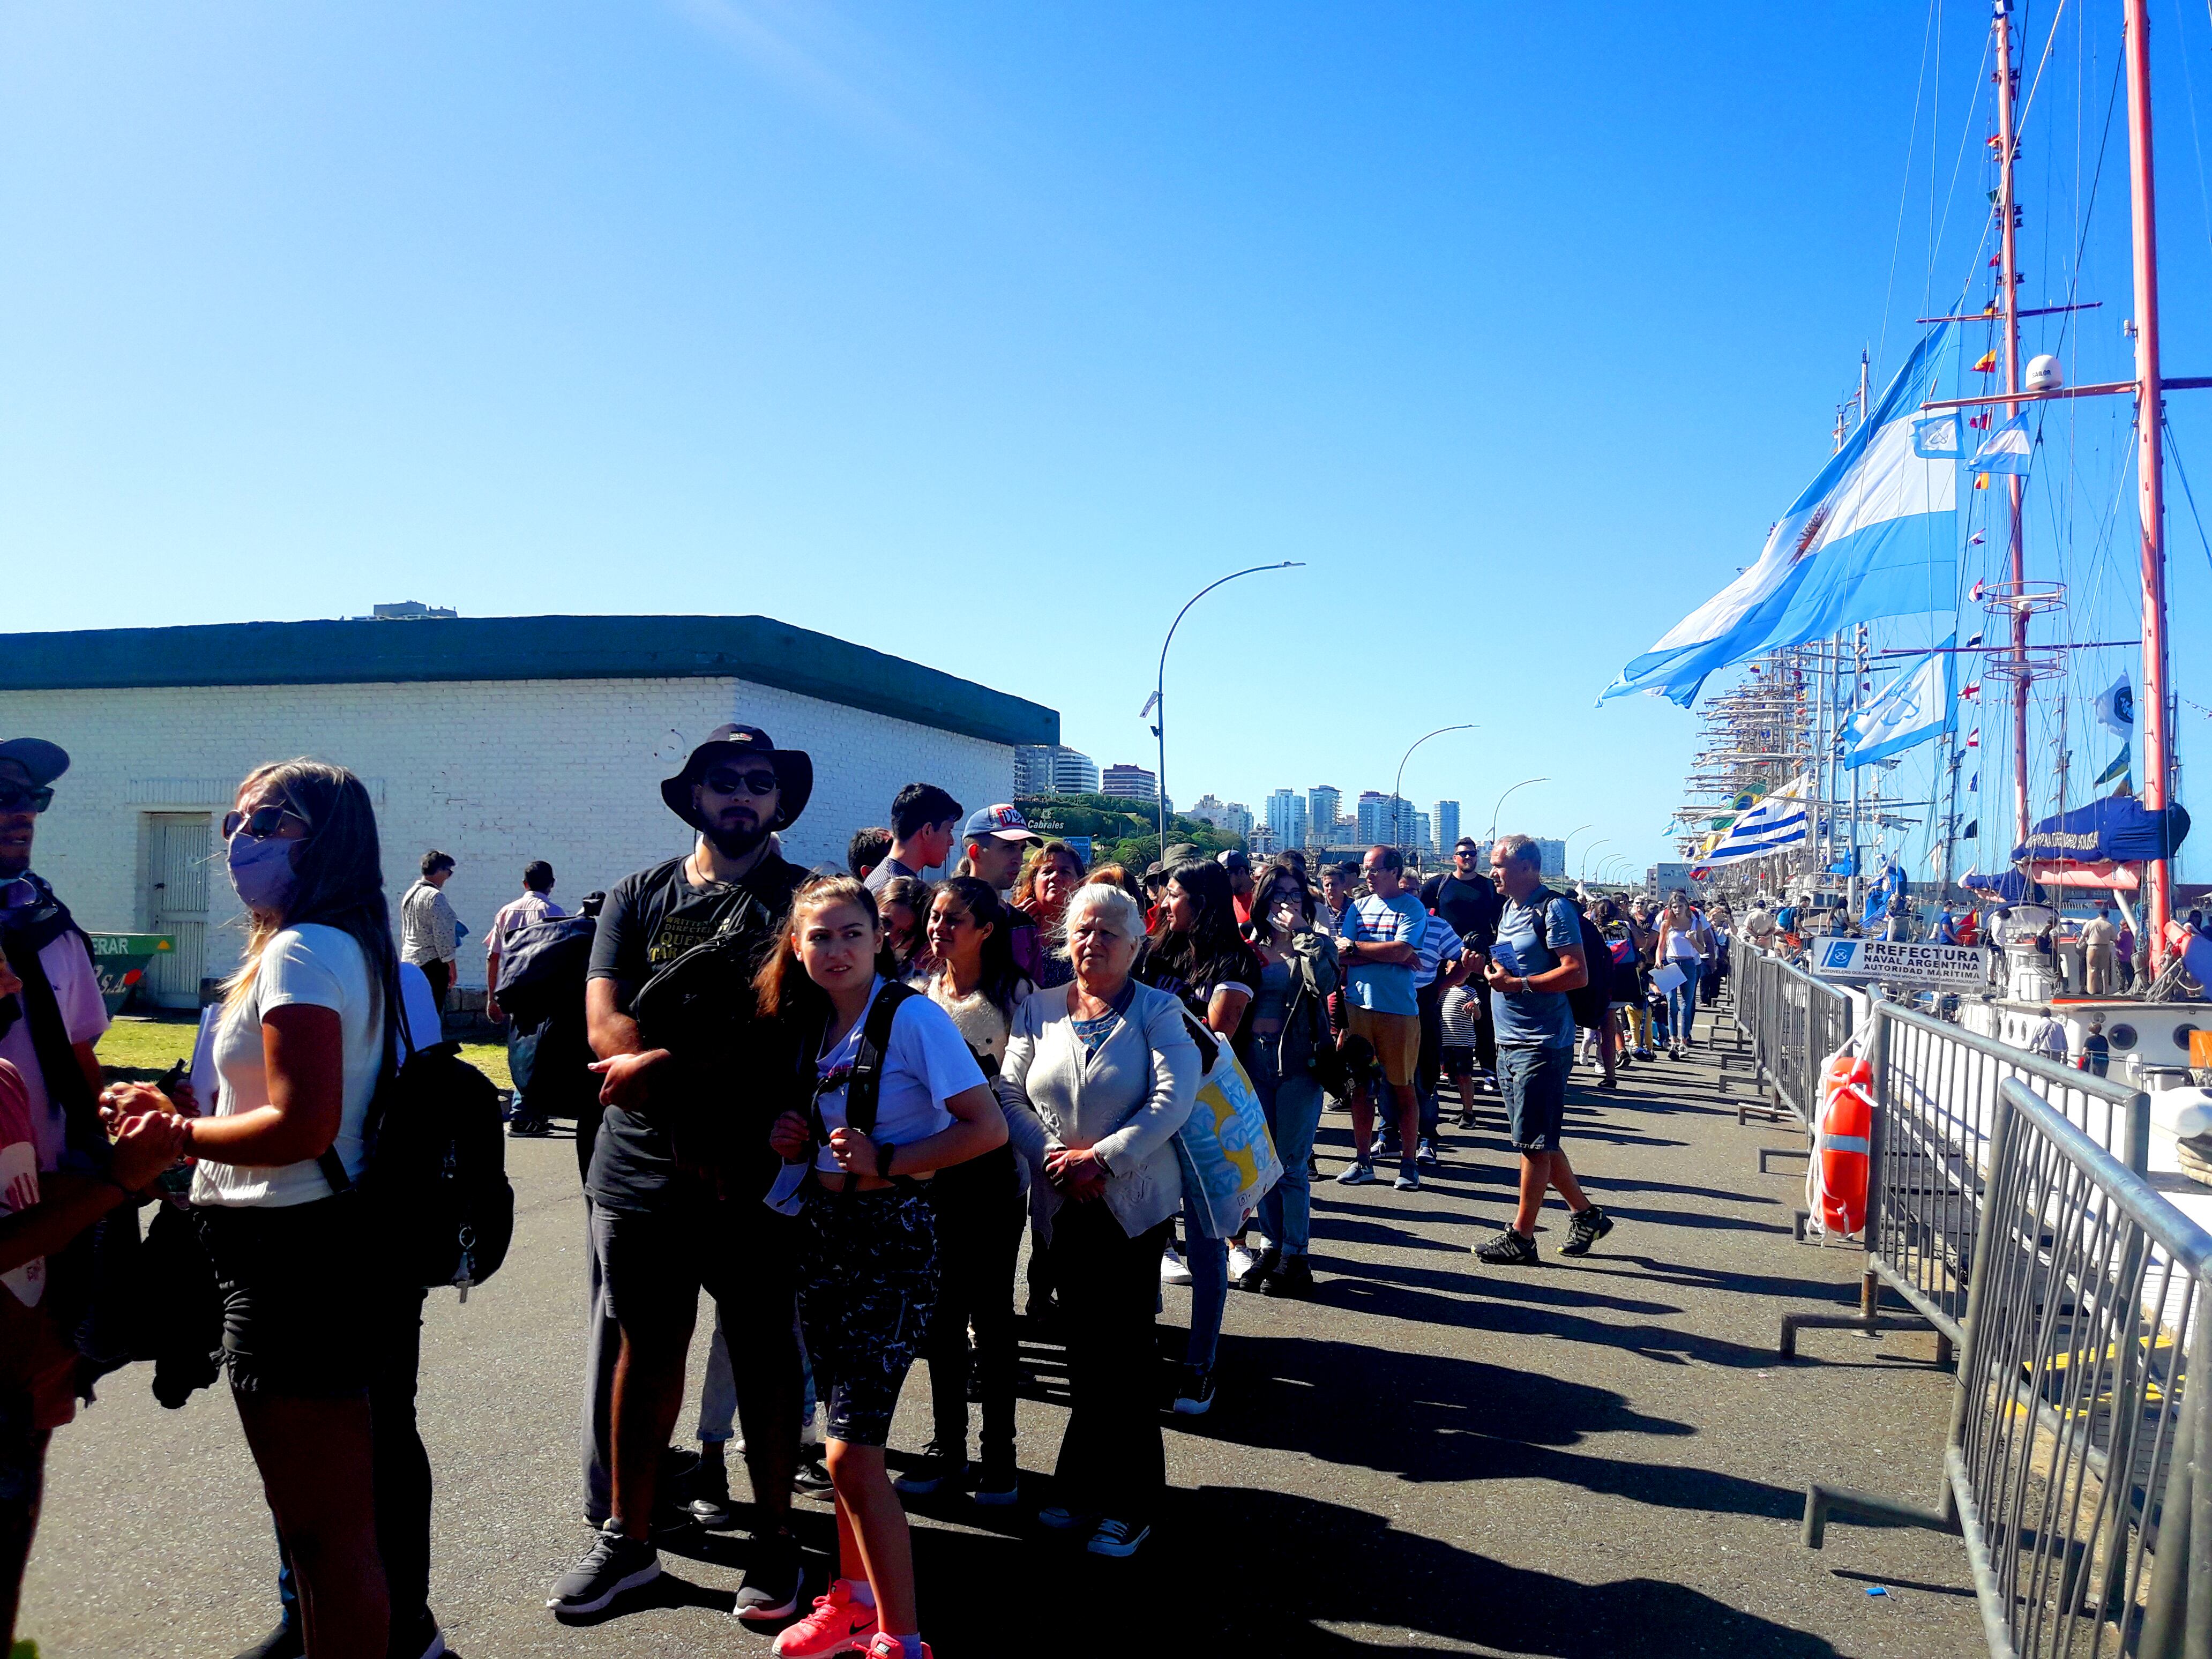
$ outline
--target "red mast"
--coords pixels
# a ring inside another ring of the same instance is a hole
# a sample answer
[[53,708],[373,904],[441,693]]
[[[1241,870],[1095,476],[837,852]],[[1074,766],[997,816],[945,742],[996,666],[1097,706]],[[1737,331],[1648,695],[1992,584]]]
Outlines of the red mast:
[[[2000,173],[1996,208],[2000,223],[2000,295],[2006,393],[2017,394],[2021,388],[2019,321],[2017,313],[2016,219],[2014,168],[2018,148],[2015,119],[2016,72],[2013,64],[2009,17],[2012,0],[1996,0],[1994,22]],[[2023,522],[2023,477],[2008,474],[2010,620],[2012,652],[2013,775],[2017,844],[2027,842],[2031,827],[2028,778],[2027,714],[2032,679],[2027,654],[2030,607],[2027,603]],[[2004,404],[2008,420],[2016,417],[2023,406],[2015,400]]]
[[[2136,370],[2137,465],[2142,617],[2142,693],[2136,714],[2142,741],[2142,805],[2153,813],[2169,805],[2168,660],[2163,542],[2162,414],[2148,17],[2144,0],[2125,0],[2124,46],[2128,99]],[[2168,860],[2160,859],[2148,864],[2147,946],[2154,972],[2166,958],[2165,927],[2172,915],[2171,870]]]

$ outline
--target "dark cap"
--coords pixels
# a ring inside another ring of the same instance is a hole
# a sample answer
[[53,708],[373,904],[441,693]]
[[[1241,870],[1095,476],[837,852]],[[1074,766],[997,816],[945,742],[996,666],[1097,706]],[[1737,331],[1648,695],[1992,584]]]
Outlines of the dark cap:
[[66,772],[71,764],[69,754],[57,744],[34,738],[22,738],[0,742],[0,762],[13,762],[27,772],[32,787],[45,787]]
[[719,762],[769,761],[778,779],[780,805],[774,828],[786,828],[798,819],[810,799],[814,778],[811,757],[805,751],[777,750],[769,736],[757,726],[730,723],[717,728],[691,752],[680,773],[663,781],[660,793],[670,810],[696,830],[702,827],[690,795],[708,768]]
[[1218,856],[1218,862],[1226,870],[1233,873],[1241,872],[1249,872],[1250,869],[1250,863],[1247,854],[1242,849],[1231,848],[1224,850]]

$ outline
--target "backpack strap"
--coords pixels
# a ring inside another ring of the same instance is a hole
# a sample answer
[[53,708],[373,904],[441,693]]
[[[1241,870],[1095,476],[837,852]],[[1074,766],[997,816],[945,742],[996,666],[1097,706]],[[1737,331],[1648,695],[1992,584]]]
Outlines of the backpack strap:
[[[397,957],[389,963],[382,985],[386,1012],[383,1023],[383,1049],[378,1079],[364,1119],[362,1136],[365,1146],[373,1148],[388,1093],[401,1068],[398,1046],[404,1039],[410,1057],[416,1052],[398,978]],[[335,1194],[345,1194],[355,1187],[333,1146],[321,1152],[315,1162]]]
[[[922,994],[911,985],[888,981],[865,1015],[851,1073],[845,1088],[845,1115],[847,1126],[872,1137],[875,1127],[884,1062],[896,1013],[905,1000]],[[809,1106],[815,1145],[827,1146],[828,1132],[817,1095]],[[851,1192],[861,1172],[846,1170],[839,1191]],[[915,1185],[911,1177],[894,1177],[895,1183],[909,1189]],[[802,1054],[801,1070],[811,1070],[811,1065]],[[812,1048],[818,1054],[822,1042],[818,1038]],[[813,1171],[811,1177],[819,1181],[819,1171]]]

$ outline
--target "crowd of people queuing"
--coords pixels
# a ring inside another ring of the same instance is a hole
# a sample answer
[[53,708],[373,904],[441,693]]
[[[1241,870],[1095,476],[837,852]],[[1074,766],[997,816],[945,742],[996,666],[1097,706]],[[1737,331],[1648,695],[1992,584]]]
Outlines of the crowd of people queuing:
[[[1614,1223],[1580,1188],[1563,1140],[1577,1032],[1609,1088],[1621,1066],[1682,1052],[1728,962],[1729,921],[1671,894],[1662,909],[1553,890],[1527,836],[1456,845],[1448,870],[1415,885],[1398,848],[1376,846],[1355,866],[1173,848],[1143,872],[1086,861],[1002,803],[970,811],[936,785],[911,784],[850,842],[848,870],[807,871],[782,853],[814,790],[811,759],[749,726],[725,726],[695,749],[660,795],[695,835],[690,851],[618,879],[568,917],[535,861],[486,941],[492,1018],[514,1001],[517,1136],[574,1117],[589,1247],[579,1458],[589,1547],[550,1589],[556,1616],[593,1614],[659,1574],[656,1538],[688,1525],[732,1526],[726,1449],[743,1457],[753,1538],[733,1610],[787,1655],[924,1656],[904,1499],[939,1492],[1018,1504],[1016,1275],[1027,1237],[1026,1318],[1065,1344],[1071,1406],[1038,1523],[1110,1559],[1145,1547],[1168,1489],[1163,1413],[1210,1410],[1229,1292],[1312,1297],[1317,1135],[1331,1103],[1347,1110],[1353,1139],[1338,1184],[1365,1185],[1391,1157],[1403,1192],[1448,1156],[1443,1082],[1463,1131],[1493,1102],[1521,1164],[1516,1215],[1474,1254],[1498,1268],[1535,1263],[1538,1215],[1553,1191],[1569,1212],[1561,1255],[1586,1254]],[[380,1271],[368,1212],[354,1199],[394,1067],[434,1042],[462,931],[441,890],[455,860],[427,853],[393,936],[369,795],[343,768],[301,760],[256,769],[224,821],[225,858],[252,929],[216,1020],[206,1099],[182,1079],[105,1085],[93,1048],[106,1022],[83,937],[30,862],[34,827],[69,760],[51,743],[0,743],[0,1582],[9,1630],[37,1518],[46,1441],[113,1356],[94,1346],[102,1258],[150,1201],[188,1218],[220,1293],[220,1358],[275,1523],[282,1616],[254,1659],[434,1659],[444,1644],[428,1601],[432,1472],[414,1420],[424,1287]],[[1195,1197],[1191,1114],[1218,1068],[1248,1079],[1283,1172],[1234,1227]],[[797,1492],[831,1498],[838,1541],[825,1589],[813,1599],[790,1519]],[[928,1370],[930,1439],[891,1472],[894,1407],[916,1360]],[[572,1011],[526,1015],[520,969],[568,951],[578,972]],[[694,1455],[674,1447],[702,1290],[715,1309]],[[1190,1285],[1190,1328],[1171,1387],[1157,1372],[1162,1284]]]

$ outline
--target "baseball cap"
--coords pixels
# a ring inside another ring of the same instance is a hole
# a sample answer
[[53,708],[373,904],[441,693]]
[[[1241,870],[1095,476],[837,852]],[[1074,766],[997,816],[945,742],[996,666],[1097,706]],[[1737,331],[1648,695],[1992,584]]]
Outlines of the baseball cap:
[[1001,803],[980,808],[968,817],[962,831],[963,841],[975,841],[989,836],[1012,841],[1042,839],[1036,832],[1030,829],[1018,808],[1012,805]]

